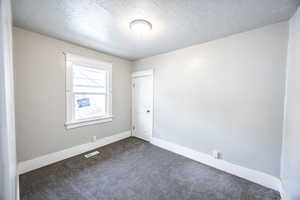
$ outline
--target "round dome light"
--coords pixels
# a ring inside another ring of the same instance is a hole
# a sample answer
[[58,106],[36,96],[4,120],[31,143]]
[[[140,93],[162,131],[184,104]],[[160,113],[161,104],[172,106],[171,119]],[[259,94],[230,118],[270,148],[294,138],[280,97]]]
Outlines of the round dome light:
[[130,24],[130,29],[134,32],[139,34],[143,34],[148,32],[151,31],[152,27],[152,24],[149,22],[143,19],[135,19],[137,20],[133,20]]

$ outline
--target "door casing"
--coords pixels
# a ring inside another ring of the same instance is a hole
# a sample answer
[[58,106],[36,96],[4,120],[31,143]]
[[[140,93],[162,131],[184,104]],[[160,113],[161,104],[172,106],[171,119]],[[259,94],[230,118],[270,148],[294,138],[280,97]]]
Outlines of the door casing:
[[[151,112],[152,118],[152,123],[151,128],[152,126],[151,134],[151,138],[153,137],[154,119],[154,70],[152,69],[148,70],[133,72],[132,75],[132,110],[132,117],[131,132],[131,136],[133,136],[134,129],[133,131],[133,129],[135,125],[135,104],[134,99],[135,93],[134,82],[135,78],[137,78],[147,76],[151,76],[152,78],[152,89],[153,87],[152,96],[152,114]],[[148,141],[151,142],[151,139]]]

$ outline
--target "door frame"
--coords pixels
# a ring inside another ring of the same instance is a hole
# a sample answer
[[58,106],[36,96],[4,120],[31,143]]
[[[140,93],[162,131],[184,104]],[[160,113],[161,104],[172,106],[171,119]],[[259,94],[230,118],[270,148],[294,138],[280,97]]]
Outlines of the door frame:
[[151,138],[153,137],[154,119],[154,70],[152,67],[152,69],[140,71],[133,72],[131,76],[131,80],[132,94],[132,107],[131,112],[132,110],[131,121],[131,136],[135,136],[133,135],[134,129],[134,124],[135,124],[134,120],[135,116],[134,113],[135,107],[135,103],[134,99],[135,91],[134,79],[140,77],[151,76],[152,80],[152,116],[152,122],[151,129],[152,127],[151,134],[149,142],[151,142]]
[[0,118],[0,163],[5,165],[0,170],[1,181],[0,188],[1,197],[7,200],[14,200],[19,199],[18,182],[16,155],[15,117],[14,90],[14,73],[13,64],[12,41],[12,27],[11,4],[11,0],[2,0],[0,3],[0,111],[1,109]]

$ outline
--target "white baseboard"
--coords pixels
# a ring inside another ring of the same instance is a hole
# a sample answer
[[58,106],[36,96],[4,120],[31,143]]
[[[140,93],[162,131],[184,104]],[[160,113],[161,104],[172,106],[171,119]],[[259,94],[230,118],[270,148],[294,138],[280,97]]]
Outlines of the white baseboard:
[[157,138],[152,138],[151,141],[152,144],[181,155],[191,159],[202,163],[226,172],[248,180],[266,187],[273,189],[277,191],[282,192],[281,181],[277,178],[268,174],[251,169],[237,165],[231,163],[223,160],[215,159],[211,156],[207,154],[199,152],[164,140]]
[[29,160],[18,163],[18,173],[21,174],[43,167],[74,156],[78,155],[83,153],[103,146],[123,139],[127,138],[131,136],[131,131],[128,131],[124,132],[100,139],[93,142],[88,143],[76,146],[60,151],[52,153],[42,156]]
[[[207,154],[190,149],[167,141],[157,138],[152,138],[151,141],[152,144],[181,155],[215,168],[248,180],[253,182],[275,190],[280,192],[282,199],[285,199],[285,194],[280,179],[265,173],[237,165],[231,163],[223,160],[214,159],[213,157]],[[18,163],[18,173],[21,174],[52,164],[57,162],[86,152],[123,139],[127,138],[131,136],[131,131],[127,131],[100,139],[94,142],[84,144],[73,147],[57,152],[52,153],[29,160]]]
[[281,199],[282,200],[287,200],[288,198],[286,196],[286,192],[285,194],[284,187],[282,182],[281,180],[280,188],[279,193],[280,191]]

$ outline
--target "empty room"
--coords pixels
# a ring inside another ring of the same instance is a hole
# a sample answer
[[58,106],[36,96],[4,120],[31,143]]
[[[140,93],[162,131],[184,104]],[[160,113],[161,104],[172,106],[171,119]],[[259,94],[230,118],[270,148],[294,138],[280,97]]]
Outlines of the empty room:
[[0,200],[281,200],[300,200],[300,9],[298,0],[13,0],[0,0],[0,131]]

